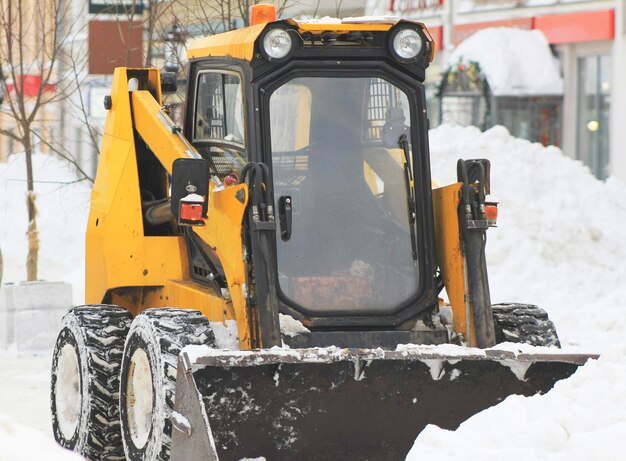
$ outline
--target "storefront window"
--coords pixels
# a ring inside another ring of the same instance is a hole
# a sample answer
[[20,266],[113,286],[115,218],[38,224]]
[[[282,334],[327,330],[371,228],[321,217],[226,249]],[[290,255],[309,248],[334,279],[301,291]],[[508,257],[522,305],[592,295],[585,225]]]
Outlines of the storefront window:
[[595,176],[604,180],[608,175],[610,102],[611,84],[610,80],[611,70],[611,60],[609,55],[595,55],[578,58],[578,103],[577,126],[577,158],[587,165]]

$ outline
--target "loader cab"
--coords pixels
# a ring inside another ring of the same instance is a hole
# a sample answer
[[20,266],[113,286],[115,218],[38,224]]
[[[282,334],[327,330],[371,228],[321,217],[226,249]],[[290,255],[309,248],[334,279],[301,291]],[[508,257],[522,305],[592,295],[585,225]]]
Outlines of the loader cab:
[[[300,320],[312,330],[352,328],[385,330],[412,329],[419,314],[437,305],[430,171],[428,152],[424,75],[432,56],[433,42],[422,24],[403,21],[375,23],[309,24],[290,20],[273,22],[200,40],[190,50],[190,80],[185,133],[221,179],[234,174],[238,179],[246,162],[263,162],[269,169],[275,225],[274,237],[262,246],[250,227],[248,241],[254,259],[256,292],[261,299],[274,296],[278,309]],[[267,274],[261,275],[258,268],[267,266]],[[272,255],[268,266],[264,254]]]
[[[269,121],[270,148],[275,208],[278,212],[280,232],[276,239],[278,279],[281,299],[298,310],[315,316],[364,315],[386,315],[418,295],[420,278],[419,254],[413,259],[407,204],[407,190],[403,168],[404,156],[398,142],[400,135],[406,133],[411,140],[411,113],[407,93],[387,80],[373,75],[347,76],[340,72],[330,70],[312,78],[296,73],[271,88],[265,121]],[[383,143],[383,132],[395,122],[398,133],[388,146]]]
[[244,165],[248,162],[246,123],[244,112],[244,102],[243,77],[240,69],[235,66],[229,69],[214,68],[209,65],[199,65],[194,81],[194,92],[192,118],[187,122],[191,127],[190,139],[199,152],[210,162],[213,169],[222,178],[232,174],[239,175]]

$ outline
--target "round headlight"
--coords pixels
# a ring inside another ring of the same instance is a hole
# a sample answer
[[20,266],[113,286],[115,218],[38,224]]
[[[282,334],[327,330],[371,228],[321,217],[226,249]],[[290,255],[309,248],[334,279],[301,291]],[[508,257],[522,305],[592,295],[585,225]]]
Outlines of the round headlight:
[[421,50],[422,46],[422,39],[416,30],[407,28],[399,31],[393,38],[393,50],[400,59],[410,60],[416,58]]
[[263,48],[268,57],[275,59],[282,59],[288,55],[292,48],[292,39],[287,31],[281,28],[276,28],[268,31],[263,39]]

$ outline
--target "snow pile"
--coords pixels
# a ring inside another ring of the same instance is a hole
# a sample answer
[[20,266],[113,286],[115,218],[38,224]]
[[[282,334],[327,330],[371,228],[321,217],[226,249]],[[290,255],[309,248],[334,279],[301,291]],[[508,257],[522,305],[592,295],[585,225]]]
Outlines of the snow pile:
[[558,62],[552,54],[547,41],[543,33],[537,30],[532,31],[500,27],[480,30],[464,41],[453,51],[448,61],[448,66],[456,66],[460,61],[466,64],[473,61],[478,63],[482,72],[486,77],[491,90],[496,96],[507,95],[563,95],[563,84],[560,74]]
[[406,460],[436,459],[440,461],[464,459],[523,461],[538,459],[554,461],[591,460],[622,460],[624,455],[619,440],[626,432],[626,406],[618,404],[626,399],[626,372],[623,362],[626,346],[622,345],[605,354],[597,361],[590,362],[569,379],[557,383],[552,391],[545,395],[527,398],[520,396],[510,396],[498,405],[476,415],[464,423],[454,432],[443,430],[431,424],[420,434]]
[[[76,176],[67,162],[50,156],[37,154],[33,156],[36,203],[38,211],[37,222],[39,233],[39,278],[44,280],[69,282],[73,285],[74,303],[82,303],[84,298],[84,237],[89,209],[90,185],[87,181],[76,182]],[[7,163],[0,163],[0,222],[5,223],[0,228],[0,247],[2,251],[4,266],[3,283],[22,281],[26,279],[26,269],[27,243],[26,234],[28,222],[26,206],[26,182],[25,155],[17,154],[9,157]]]
[[433,176],[441,184],[454,181],[454,165],[457,158],[488,158],[492,161],[491,190],[500,201],[498,228],[490,230],[487,251],[492,299],[498,301],[531,302],[545,308],[553,319],[565,348],[579,346],[602,353],[600,360],[591,362],[578,370],[572,378],[558,383],[547,395],[528,398],[512,395],[502,403],[469,418],[455,433],[430,425],[420,434],[406,461],[421,459],[454,460],[459,458],[520,461],[529,459],[570,460],[613,460],[624,459],[619,437],[626,433],[626,406],[618,404],[626,399],[626,342],[623,337],[626,326],[626,248],[623,244],[623,225],[626,221],[626,205],[622,199],[626,186],[613,179],[604,183],[595,179],[583,165],[564,156],[560,150],[511,137],[504,127],[495,127],[484,133],[473,127],[465,128],[443,126],[430,132]]
[[84,460],[84,458],[73,452],[63,449],[52,439],[43,435],[37,431],[15,423],[0,415],[0,461],[32,461],[36,459],[50,461],[77,461]]
[[541,145],[512,137],[504,127],[495,127],[482,134],[477,128],[442,126],[430,132],[433,177],[439,185],[456,182],[456,160],[460,158],[488,158],[491,162],[491,193],[499,202],[498,228],[488,230],[487,255],[492,302],[526,302],[536,304],[548,311],[555,323],[564,347],[581,346],[588,351],[603,350],[607,345],[623,343],[626,320],[626,247],[623,243],[626,218],[625,185],[614,179],[602,182],[593,177],[584,165],[563,155],[560,149]]

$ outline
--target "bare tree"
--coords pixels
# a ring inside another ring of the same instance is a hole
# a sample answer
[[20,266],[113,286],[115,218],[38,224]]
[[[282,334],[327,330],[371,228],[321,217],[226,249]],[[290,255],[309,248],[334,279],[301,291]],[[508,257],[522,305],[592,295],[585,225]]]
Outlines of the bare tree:
[[4,92],[4,99],[0,108],[1,116],[10,122],[0,127],[0,135],[10,138],[22,146],[25,155],[27,180],[26,203],[28,215],[28,225],[27,229],[28,249],[26,264],[28,281],[37,280],[39,243],[36,219],[37,214],[34,184],[32,155],[38,134],[36,128],[42,126],[40,118],[45,106],[58,101],[66,95],[66,84],[57,79],[56,66],[62,52],[64,37],[60,32],[67,18],[64,0],[0,0],[0,62],[4,79],[0,77],[0,92]]
[[[192,35],[210,35],[227,31],[250,25],[252,6],[261,2],[261,0],[216,0],[208,1],[196,0],[194,1],[179,1],[172,11],[176,16],[179,24],[185,27],[191,26],[198,29],[193,31],[187,30]],[[271,2],[275,5],[279,17],[288,5],[295,3],[298,0],[275,0]]]
[[[184,43],[189,38],[216,34],[232,30],[250,25],[252,6],[263,0],[174,0],[165,4],[155,0],[149,0],[147,7],[157,9],[154,14],[147,16],[146,30],[151,30],[151,35],[147,39],[147,54],[146,65],[154,65],[156,59],[166,54],[171,59],[171,53],[178,60],[181,77],[185,78],[185,66],[181,65],[186,61],[183,55],[185,51]],[[275,6],[279,18],[287,8],[300,0],[270,0]],[[176,35],[182,40],[178,42],[184,46],[176,46],[176,43],[170,43],[170,35],[174,25],[176,29]]]

